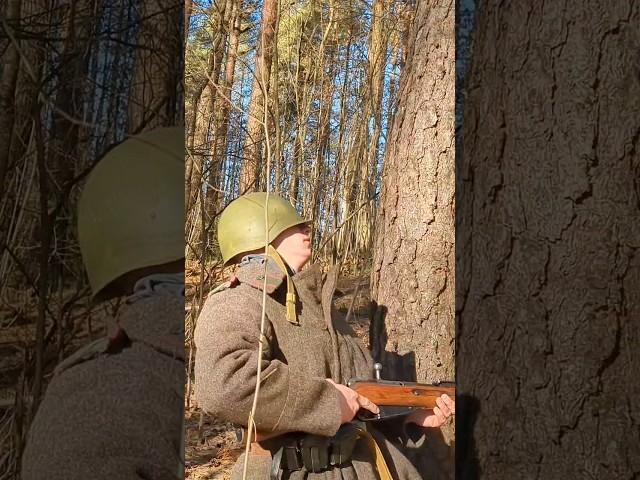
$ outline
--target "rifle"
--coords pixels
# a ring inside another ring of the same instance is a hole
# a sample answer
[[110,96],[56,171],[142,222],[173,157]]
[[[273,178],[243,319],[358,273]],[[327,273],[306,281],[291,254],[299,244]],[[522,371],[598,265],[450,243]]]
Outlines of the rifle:
[[363,409],[357,414],[359,420],[366,421],[382,420],[406,415],[419,408],[432,409],[437,406],[436,401],[443,393],[455,398],[455,382],[440,382],[432,384],[425,384],[409,382],[381,380],[380,375],[382,368],[382,364],[374,364],[375,379],[361,379],[355,378],[348,381],[347,385],[358,393],[375,403],[380,411],[377,415]]

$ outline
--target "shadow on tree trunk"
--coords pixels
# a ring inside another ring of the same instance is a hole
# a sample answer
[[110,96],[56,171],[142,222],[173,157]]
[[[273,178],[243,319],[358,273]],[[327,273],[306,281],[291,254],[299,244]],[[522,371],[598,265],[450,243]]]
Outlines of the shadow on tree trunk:
[[[458,416],[462,406],[464,422],[458,420],[456,426],[460,435],[466,437],[459,455],[460,460],[469,464],[456,475],[454,463],[455,451],[455,440],[448,445],[440,428],[425,429],[417,426],[405,426],[401,420],[395,419],[377,423],[376,427],[400,448],[422,476],[431,480],[447,480],[457,478],[475,479],[477,462],[470,457],[476,456],[473,438],[473,427],[480,402],[474,397],[464,395],[456,399]],[[369,345],[374,361],[383,364],[381,378],[385,380],[394,380],[411,382],[424,381],[424,379],[417,380],[416,357],[421,355],[413,350],[402,354],[386,350],[388,339],[386,321],[388,309],[385,305],[379,305],[372,300],[370,310]]]
[[474,435],[474,429],[477,417],[480,410],[480,401],[476,397],[466,394],[460,394],[456,396],[456,439],[458,446],[455,456],[455,476],[456,480],[475,480],[480,478],[481,471],[477,454]]

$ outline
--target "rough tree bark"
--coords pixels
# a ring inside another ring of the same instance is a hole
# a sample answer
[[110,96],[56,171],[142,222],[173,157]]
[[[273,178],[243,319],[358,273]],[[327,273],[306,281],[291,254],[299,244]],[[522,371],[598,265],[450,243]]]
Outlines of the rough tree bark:
[[475,450],[460,463],[476,463],[485,478],[636,478],[640,469],[640,426],[639,383],[633,378],[640,367],[638,356],[640,302],[640,160],[637,147],[640,134],[640,79],[637,53],[640,46],[640,4],[636,2],[600,2],[591,0],[554,3],[487,2],[479,13],[462,130],[458,207],[460,218],[457,230],[458,300],[458,392],[474,397],[477,405],[474,436]]
[[276,34],[278,18],[278,0],[264,0],[262,11],[262,22],[261,29],[259,34],[254,75],[247,128],[247,134],[244,147],[244,159],[240,181],[240,189],[241,193],[252,190],[257,186],[263,152],[264,128],[265,100],[268,96],[273,51],[276,45]]
[[[401,81],[399,106],[386,152],[381,199],[377,219],[371,287],[373,304],[370,336],[373,356],[384,364],[383,378],[401,378],[426,382],[454,379],[454,220],[454,90],[455,64],[454,1],[424,0],[417,4],[416,18],[410,33],[408,59]],[[427,447],[415,460],[426,478],[453,478],[453,424],[427,436]]]

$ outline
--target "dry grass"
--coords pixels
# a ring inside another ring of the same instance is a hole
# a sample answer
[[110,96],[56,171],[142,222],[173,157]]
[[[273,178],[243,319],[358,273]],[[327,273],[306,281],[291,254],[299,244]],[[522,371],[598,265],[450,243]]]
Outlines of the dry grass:
[[228,480],[231,469],[243,450],[243,445],[237,442],[235,433],[232,426],[227,424],[216,423],[214,419],[203,415],[201,426],[200,423],[202,414],[197,408],[192,408],[186,414],[186,435],[185,458],[186,466],[184,479],[199,480],[209,479]]

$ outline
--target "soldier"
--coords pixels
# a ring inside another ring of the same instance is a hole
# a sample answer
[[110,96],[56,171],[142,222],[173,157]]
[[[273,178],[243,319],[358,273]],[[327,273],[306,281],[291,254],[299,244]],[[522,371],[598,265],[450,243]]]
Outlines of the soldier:
[[58,365],[30,429],[22,461],[23,480],[150,479],[183,479],[184,303],[184,134],[182,128],[161,128],[128,139],[107,153],[89,176],[79,201],[78,220],[79,244],[95,302],[122,297],[111,334],[81,349]]
[[[330,271],[324,280],[318,264],[302,270],[311,255],[310,226],[285,199],[262,192],[245,195],[232,202],[221,214],[218,229],[219,245],[225,264],[240,263],[232,280],[209,295],[198,320],[195,333],[196,355],[196,399],[203,410],[217,418],[246,427],[256,384],[257,362],[266,261],[266,321],[259,402],[254,420],[259,439],[251,447],[248,479],[282,478],[299,479],[419,479],[420,475],[399,449],[373,428],[365,432],[352,421],[361,407],[377,414],[378,407],[343,384],[353,377],[371,377],[372,359],[343,318],[338,315],[332,303],[337,277],[337,270]],[[439,407],[432,411],[417,411],[407,420],[423,426],[438,427],[454,412],[454,401],[447,397],[438,400]],[[242,478],[244,454],[233,468],[232,479]],[[265,203],[268,211],[269,234],[268,256],[265,252]]]

